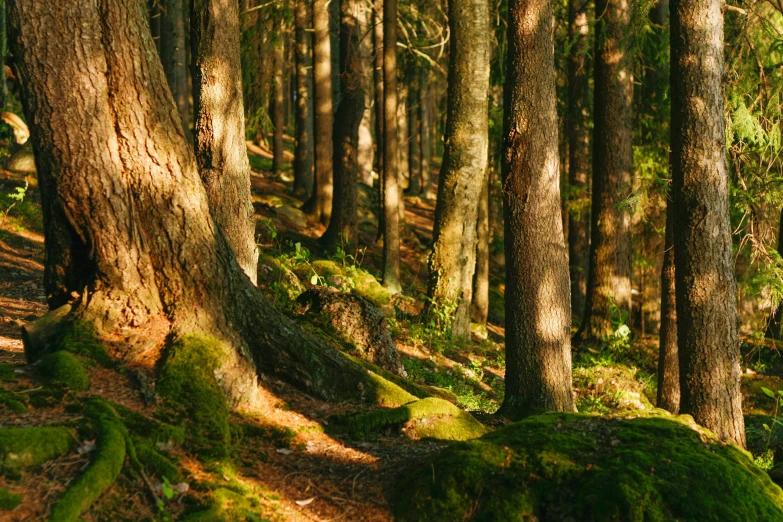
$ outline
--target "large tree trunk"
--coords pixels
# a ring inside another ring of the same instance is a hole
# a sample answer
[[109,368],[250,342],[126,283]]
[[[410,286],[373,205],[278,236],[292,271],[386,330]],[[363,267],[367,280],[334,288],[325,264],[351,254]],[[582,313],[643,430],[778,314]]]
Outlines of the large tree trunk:
[[223,232],[240,266],[251,281],[256,282],[258,253],[255,243],[255,220],[250,188],[250,168],[246,151],[243,98],[242,94],[238,6],[233,0],[192,0],[191,36],[193,63],[193,92],[195,120],[195,151],[199,169],[214,220]]
[[[219,339],[224,350],[219,371],[221,384],[235,405],[252,401],[256,384],[255,366],[293,382],[314,395],[332,399],[355,398],[364,371],[275,310],[239,267],[223,232],[211,216],[209,199],[199,174],[193,150],[185,135],[160,62],[156,57],[143,3],[120,0],[97,0],[93,2],[9,2],[15,56],[23,88],[23,105],[30,125],[44,198],[68,210],[55,217],[66,236],[45,237],[70,244],[71,266],[79,262],[80,284],[65,290],[81,294],[74,304],[76,317],[92,321],[99,333],[112,335],[118,348],[115,354],[127,363],[154,369],[161,353],[140,341],[163,342],[191,333],[203,333]],[[84,67],[84,57],[89,57],[91,67]],[[59,260],[46,257],[47,266]]]
[[449,63],[447,119],[444,156],[440,174],[435,216],[433,250],[429,264],[430,274],[428,292],[431,308],[453,310],[451,334],[464,338],[469,336],[473,277],[475,266],[478,203],[487,169],[488,143],[488,102],[490,51],[489,3],[484,0],[450,0],[448,14],[451,36]]
[[163,4],[161,28],[160,55],[168,83],[179,113],[186,136],[190,137],[190,125],[188,75],[188,68],[186,44],[186,29],[185,18],[188,11],[188,0],[164,0]]
[[340,36],[341,90],[342,96],[335,119],[334,132],[334,196],[332,217],[323,238],[324,245],[330,250],[343,242],[356,247],[358,238],[357,219],[357,181],[359,170],[358,156],[359,130],[363,115],[365,98],[363,62],[359,49],[360,33],[359,15],[362,8],[358,0],[342,0],[340,7]]
[[314,44],[313,62],[315,93],[314,101],[315,111],[315,183],[314,192],[303,209],[315,219],[324,224],[328,224],[331,216],[333,191],[333,106],[331,44],[329,30],[329,9],[327,0],[313,0]]
[[682,0],[671,7],[671,72],[672,114],[671,153],[676,224],[674,232],[677,321],[681,392],[680,412],[692,415],[697,422],[713,431],[719,438],[745,446],[744,420],[741,407],[737,293],[732,256],[731,231],[729,217],[729,184],[725,155],[725,121],[723,84],[724,62],[722,1],[718,0]]
[[657,406],[676,414],[679,410],[680,398],[679,364],[677,328],[674,241],[675,211],[671,193],[667,198],[664,258],[661,273],[661,321],[659,335],[658,387],[657,396]]
[[593,166],[590,253],[585,310],[578,337],[583,342],[599,342],[614,333],[613,319],[618,320],[615,306],[621,314],[630,314],[632,259],[629,212],[619,205],[630,195],[633,164],[632,135],[632,116],[633,82],[630,23],[631,19],[631,3],[626,0],[596,0],[597,21],[595,33]]
[[311,54],[312,42],[312,37],[310,33],[310,0],[295,0],[295,35],[296,39],[295,52],[296,82],[296,108],[295,112],[296,142],[294,165],[294,194],[306,200],[311,196],[313,188],[313,106],[312,93],[313,85],[311,72],[312,62]]
[[279,176],[283,171],[284,157],[285,97],[284,74],[284,54],[283,25],[282,20],[276,26],[278,33],[278,40],[275,44],[273,59],[274,65],[273,94],[271,108],[271,112],[273,127],[273,164],[272,169],[273,175]]
[[397,0],[383,0],[383,80],[384,85],[383,164],[382,202],[383,224],[383,286],[393,294],[401,292],[400,275],[400,252],[399,209],[401,196],[398,183],[397,96],[397,57],[396,53],[397,31]]
[[589,30],[586,0],[570,0],[568,7],[568,28],[569,40],[572,44],[568,58],[568,104],[566,126],[569,156],[568,161],[568,176],[571,200],[573,205],[568,214],[568,239],[572,305],[572,316],[580,319],[584,311],[587,285],[590,221],[588,209],[580,203],[587,197],[590,166],[590,147],[588,63],[587,57],[589,41]]
[[552,11],[552,0],[511,0],[509,4],[508,54],[505,99],[503,169],[506,264],[506,391],[501,413],[512,419],[544,411],[574,411],[571,383],[570,318],[571,312],[567,254],[563,232],[560,190]]

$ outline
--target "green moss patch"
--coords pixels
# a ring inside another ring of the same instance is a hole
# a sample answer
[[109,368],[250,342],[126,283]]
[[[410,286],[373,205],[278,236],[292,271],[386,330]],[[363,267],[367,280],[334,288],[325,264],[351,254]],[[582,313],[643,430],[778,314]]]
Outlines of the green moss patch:
[[0,386],[0,404],[9,411],[15,413],[21,413],[27,411],[26,398],[24,395],[15,393]]
[[145,470],[145,472],[154,476],[161,480],[166,479],[173,483],[179,483],[182,479],[182,475],[178,467],[159,451],[146,444],[136,441],[134,445],[136,457]]
[[258,268],[258,282],[259,286],[266,290],[276,300],[282,300],[286,302],[293,302],[305,289],[299,279],[283,262],[276,258],[263,253],[259,255]]
[[22,495],[9,492],[7,489],[0,487],[0,511],[9,511],[14,509],[20,504],[22,499]]
[[66,429],[61,427],[25,427],[23,428],[6,428],[0,429],[0,461],[3,468],[17,468],[32,467],[53,459],[68,452],[72,446],[74,439]]
[[201,456],[207,458],[224,458],[228,456],[231,443],[231,432],[229,424],[229,408],[222,390],[215,377],[215,372],[219,367],[222,352],[219,341],[201,336],[189,335],[183,337],[172,346],[159,375],[157,390],[165,405],[187,424],[187,442]]
[[292,271],[303,281],[309,281],[313,275],[313,271],[329,285],[348,290],[367,299],[384,310],[387,314],[394,311],[391,307],[391,295],[377,280],[373,275],[363,269],[352,266],[343,267],[340,263],[329,260],[315,260],[310,265],[304,264],[299,265]]
[[98,339],[93,325],[87,321],[78,320],[74,321],[70,321],[64,324],[62,330],[48,351],[52,352],[65,351],[88,358],[105,367],[110,368],[114,366],[114,361],[103,346]]
[[190,522],[230,522],[251,520],[249,521],[261,520],[254,512],[257,502],[247,496],[227,488],[218,488],[213,493],[212,501],[207,509],[185,516],[182,520]]
[[120,417],[129,432],[142,438],[151,443],[173,443],[180,444],[185,441],[185,431],[183,427],[179,426],[174,426],[165,422],[146,416],[119,404],[114,403],[110,403],[111,406]]
[[658,416],[632,419],[612,419],[574,414],[548,414],[529,418],[474,440],[454,445],[409,471],[394,500],[394,509],[398,521],[500,520],[508,521],[558,520],[599,521],[716,521],[783,520],[783,491],[738,448],[721,443],[705,430],[693,430],[691,418]]
[[0,382],[14,382],[17,380],[15,370],[19,368],[19,366],[14,364],[6,363],[0,363]]
[[74,390],[81,391],[88,389],[90,385],[90,380],[80,360],[70,352],[64,351],[57,351],[44,356],[41,360],[38,366],[39,373],[44,377],[48,384],[57,385]]

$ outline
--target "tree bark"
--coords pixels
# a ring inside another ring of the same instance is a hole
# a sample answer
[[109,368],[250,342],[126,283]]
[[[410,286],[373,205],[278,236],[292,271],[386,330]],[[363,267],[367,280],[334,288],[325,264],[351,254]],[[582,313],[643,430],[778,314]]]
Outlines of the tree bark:
[[[373,97],[369,81],[363,78],[363,83],[365,96],[362,119],[359,129],[359,149],[358,154],[359,170],[359,181],[370,187],[373,187],[373,169],[374,163],[372,117]],[[373,56],[373,40],[369,33],[372,29],[371,25],[372,19],[372,12],[365,7],[359,13],[360,38],[359,47],[363,74],[367,75],[373,68],[372,62]]]
[[584,312],[587,284],[590,223],[590,212],[579,202],[587,197],[590,165],[589,115],[589,66],[587,58],[589,39],[587,4],[586,0],[570,0],[568,6],[568,33],[571,46],[568,62],[568,100],[566,128],[569,154],[568,163],[569,195],[574,206],[568,214],[568,239],[572,305],[572,317],[581,318]]
[[365,96],[363,62],[359,45],[361,36],[359,18],[362,7],[358,0],[342,0],[340,7],[340,37],[341,89],[342,97],[335,117],[334,134],[334,190],[333,213],[328,227],[323,237],[323,242],[327,249],[334,249],[336,245],[345,243],[356,247],[358,238],[357,217],[357,184],[360,167],[358,162],[359,144],[359,128],[363,117]]
[[278,176],[282,173],[284,160],[285,93],[284,80],[284,37],[282,20],[277,24],[278,36],[278,40],[275,44],[273,59],[274,63],[273,93],[272,102],[273,144],[273,165],[272,169],[273,175]]
[[[423,199],[430,199],[433,185],[430,171],[431,155],[432,157],[431,138],[432,133],[431,126],[431,100],[432,96],[430,87],[426,87],[421,97],[421,101],[419,109],[420,129],[421,167],[421,189],[420,194]],[[421,85],[427,85],[429,77],[427,74]]]
[[257,281],[258,250],[255,244],[255,220],[250,188],[250,168],[246,151],[243,97],[242,93],[238,4],[230,0],[192,0],[191,35],[193,63],[193,93],[195,120],[195,151],[199,169],[214,220],[222,230],[240,266],[253,283]]
[[397,31],[397,0],[383,0],[383,42],[384,126],[382,199],[383,205],[383,271],[382,276],[383,286],[393,294],[401,292],[400,275],[400,252],[399,209],[401,196],[398,183],[397,100],[397,57],[396,53]]
[[314,157],[315,179],[314,193],[305,205],[304,209],[310,216],[324,224],[328,224],[331,216],[333,192],[333,105],[331,44],[329,30],[329,13],[327,0],[313,0],[314,44],[313,60],[315,95],[314,99],[315,113],[315,153]]
[[630,213],[619,206],[631,193],[631,175],[633,167],[632,123],[633,82],[630,26],[631,18],[631,3],[626,0],[596,0],[594,87],[593,175],[591,221],[591,238],[586,300],[583,320],[577,338],[583,342],[601,342],[614,333],[613,320],[619,319],[613,308],[619,309],[619,314],[631,314],[631,277],[632,269],[630,223]]
[[661,321],[659,333],[659,349],[657,406],[675,414],[679,412],[680,398],[680,390],[677,327],[674,242],[675,212],[671,193],[667,198],[664,260],[661,272]]
[[418,196],[421,192],[421,151],[420,147],[421,139],[419,114],[420,104],[420,95],[419,86],[415,85],[410,88],[410,108],[408,112],[408,160],[409,182],[406,192],[407,196]]
[[571,383],[570,316],[571,309],[567,254],[562,225],[554,57],[552,0],[510,0],[509,7],[507,77],[505,87],[504,144],[502,169],[505,223],[506,273],[506,392],[501,412],[512,419],[547,411],[574,411]]
[[161,0],[164,7],[161,22],[160,54],[167,80],[176,104],[186,136],[190,137],[190,110],[188,97],[189,93],[187,76],[188,72],[186,33],[185,18],[188,11],[188,0]]
[[732,256],[731,230],[729,216],[729,184],[725,155],[725,122],[723,82],[724,61],[722,1],[716,0],[684,0],[673,4],[671,14],[671,73],[672,115],[671,152],[676,226],[674,231],[677,321],[681,395],[680,412],[692,415],[698,423],[710,429],[721,439],[745,447],[745,431],[741,404],[737,293]]
[[[781,323],[783,323],[783,303],[778,303],[778,306],[774,309],[770,315],[765,334],[766,337],[778,340],[781,340]],[[780,217],[779,221],[777,250],[779,254],[783,255],[783,209],[781,209]]]
[[312,47],[312,37],[309,31],[311,25],[310,0],[295,0],[295,35],[296,39],[295,52],[296,82],[296,116],[295,120],[296,134],[296,145],[294,163],[294,195],[306,200],[312,195],[313,187],[313,105],[312,94],[313,84],[311,71],[312,63],[311,51]]
[[385,212],[384,193],[384,170],[383,165],[385,136],[384,131],[385,105],[383,77],[384,73],[383,60],[383,44],[384,40],[383,31],[383,0],[374,0],[373,7],[373,49],[374,53],[373,62],[374,108],[375,124],[374,124],[376,148],[375,152],[376,162],[376,170],[378,174],[378,194],[379,198],[378,231],[378,240],[382,237],[385,229],[384,216]]
[[476,226],[478,214],[478,203],[487,169],[488,143],[488,99],[490,56],[490,43],[489,4],[484,0],[449,0],[450,50],[446,133],[444,137],[445,150],[440,174],[433,235],[433,250],[429,263],[430,275],[428,287],[429,306],[441,311],[448,309],[453,310],[451,333],[462,338],[469,338],[473,278],[476,262]]
[[490,240],[489,219],[489,167],[482,185],[482,190],[478,204],[477,237],[476,268],[474,279],[474,287],[471,311],[471,321],[486,326],[489,309],[489,244]]

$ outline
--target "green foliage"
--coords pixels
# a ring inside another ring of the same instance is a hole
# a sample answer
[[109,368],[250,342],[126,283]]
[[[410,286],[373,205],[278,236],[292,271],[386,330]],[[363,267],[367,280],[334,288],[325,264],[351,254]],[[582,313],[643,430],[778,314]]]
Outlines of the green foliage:
[[69,451],[73,443],[72,435],[63,427],[31,427],[19,428],[0,428],[0,463],[3,468],[18,468],[33,467],[58,457]]
[[78,391],[82,391],[88,389],[90,385],[90,380],[80,360],[70,352],[64,351],[57,351],[45,355],[38,364],[38,371],[49,384],[60,386]]
[[22,494],[15,494],[8,491],[7,489],[0,487],[0,511],[8,511],[12,510],[18,506],[21,502],[22,498]]
[[9,203],[5,210],[0,211],[3,216],[3,222],[7,219],[10,212],[12,208],[18,204],[23,202],[26,195],[27,190],[29,186],[28,182],[25,179],[25,183],[23,187],[16,187],[14,191],[8,194],[6,194],[5,199],[10,200],[10,205]]

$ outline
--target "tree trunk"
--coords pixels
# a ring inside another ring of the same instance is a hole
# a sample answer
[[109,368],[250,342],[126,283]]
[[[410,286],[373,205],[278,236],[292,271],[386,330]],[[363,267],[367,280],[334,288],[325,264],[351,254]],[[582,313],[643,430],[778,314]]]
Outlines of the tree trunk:
[[[772,312],[770,315],[765,334],[765,336],[773,339],[780,340],[782,330],[781,325],[783,322],[783,303],[778,303],[777,307]],[[779,229],[777,249],[779,254],[783,255],[783,209],[781,209],[779,224]]]
[[[410,182],[409,157],[409,142],[408,107],[409,89],[403,74],[398,73],[397,104],[398,111],[397,116],[398,154],[398,184],[402,193],[408,187]],[[404,222],[404,199],[400,198],[400,207],[398,207],[401,222]]]
[[150,30],[158,52],[160,55],[161,49],[161,20],[162,16],[161,5],[161,1],[157,0],[148,0],[149,20]]
[[581,318],[584,312],[587,282],[590,225],[588,208],[580,203],[587,197],[590,166],[589,115],[589,81],[587,56],[589,41],[589,30],[586,0],[570,0],[568,7],[568,22],[569,40],[572,44],[568,58],[568,103],[566,129],[569,155],[568,164],[569,193],[572,205],[568,215],[568,239],[572,305],[572,317]]
[[482,190],[478,205],[477,236],[476,270],[474,278],[474,287],[471,311],[471,321],[486,326],[489,309],[489,244],[490,240],[489,219],[489,167],[482,185]]
[[[173,340],[190,333],[203,333],[218,339],[223,349],[219,380],[234,405],[252,402],[257,379],[256,366],[323,398],[344,399],[355,397],[365,372],[274,309],[239,267],[224,234],[211,216],[208,196],[200,178],[193,149],[185,137],[180,118],[155,52],[143,3],[120,0],[101,0],[94,2],[9,2],[9,13],[18,68],[23,88],[23,103],[36,152],[44,200],[58,200],[67,211],[59,224],[69,234],[53,239],[69,242],[81,275],[80,285],[65,289],[79,294],[73,316],[92,321],[99,333],[113,336],[117,357],[148,370],[155,367],[167,338]],[[138,350],[148,341],[159,341],[152,349]],[[90,67],[84,67],[84,56],[90,56]]]
[[631,275],[632,269],[630,223],[630,213],[619,206],[631,194],[631,175],[633,167],[632,132],[632,115],[633,83],[630,23],[631,19],[631,4],[625,0],[596,0],[597,20],[595,34],[593,165],[592,205],[590,234],[591,238],[585,310],[578,337],[582,342],[601,342],[614,333],[614,322],[631,312]]
[[410,88],[410,109],[408,112],[408,159],[409,183],[406,191],[406,195],[413,196],[418,196],[421,192],[421,179],[420,122],[419,118],[420,96],[419,86],[417,85]]
[[510,0],[509,6],[507,78],[505,88],[504,147],[502,167],[505,223],[506,273],[506,391],[501,413],[512,419],[547,411],[574,411],[571,383],[570,316],[571,310],[567,253],[563,234],[560,191],[552,10],[552,0]]
[[[430,87],[426,87],[422,94],[419,109],[420,129],[421,167],[421,189],[420,194],[423,199],[430,199],[433,185],[430,170],[430,166],[432,153],[431,142],[431,100],[432,96]],[[427,74],[421,85],[427,85],[428,75]]]
[[732,255],[731,231],[729,217],[729,184],[725,155],[725,120],[723,82],[724,62],[722,1],[717,0],[683,0],[673,5],[671,16],[671,73],[672,115],[671,152],[676,226],[674,232],[677,321],[681,395],[680,412],[692,415],[698,423],[710,429],[721,439],[745,446],[744,422],[741,405],[737,292]]
[[195,120],[195,151],[199,169],[214,220],[222,230],[240,266],[252,282],[257,282],[258,251],[255,243],[255,220],[250,188],[250,168],[246,151],[243,98],[242,94],[238,4],[231,0],[192,0],[191,37],[193,64],[193,93]]
[[161,33],[160,54],[166,77],[178,110],[186,136],[190,137],[189,91],[187,82],[188,70],[186,43],[185,18],[188,11],[188,0],[161,0],[164,7],[161,22]]
[[315,182],[314,193],[303,208],[310,216],[324,224],[328,224],[331,216],[333,191],[333,107],[331,45],[329,30],[329,13],[327,0],[313,0],[314,42],[314,51],[313,55],[315,95],[314,101],[315,113]]
[[383,31],[383,0],[374,0],[373,7],[373,49],[374,53],[373,66],[375,133],[375,144],[376,170],[378,174],[378,198],[379,202],[378,225],[378,240],[382,237],[385,229],[384,216],[385,212],[384,195],[384,170],[383,165],[385,136],[384,131],[385,105],[383,77],[384,73],[383,60],[383,44],[384,40]]
[[658,374],[657,406],[675,414],[679,412],[680,398],[680,391],[677,328],[674,239],[675,213],[671,193],[667,198],[665,241],[664,257],[661,274],[661,321],[659,335],[659,351]]
[[384,287],[394,294],[401,292],[400,275],[400,251],[399,210],[401,195],[399,191],[398,179],[397,104],[397,57],[396,53],[397,31],[397,0],[383,0],[383,80],[384,85],[383,166],[382,200],[383,204],[383,271],[382,278]]
[[449,0],[450,43],[447,118],[444,156],[440,174],[433,235],[433,250],[429,263],[430,275],[428,289],[429,305],[439,312],[452,310],[451,334],[463,338],[469,337],[473,277],[476,264],[476,226],[478,214],[478,203],[487,169],[488,143],[488,99],[490,56],[490,42],[489,3],[485,0]]
[[313,85],[311,72],[312,62],[311,54],[312,42],[312,37],[309,31],[311,21],[309,0],[295,0],[295,34],[296,38],[295,55],[296,79],[296,116],[295,120],[296,134],[296,145],[294,163],[294,195],[306,200],[312,195],[313,185],[313,106],[312,93]]
[[285,93],[284,82],[284,42],[283,27],[282,21],[277,24],[278,36],[278,40],[275,44],[273,59],[274,63],[274,70],[272,108],[271,112],[273,127],[273,164],[272,169],[273,175],[278,176],[282,173],[284,160]]
[[342,0],[340,7],[340,37],[341,89],[342,97],[335,117],[334,134],[334,200],[332,217],[323,238],[323,243],[330,250],[343,243],[353,246],[357,245],[358,234],[357,223],[357,184],[360,167],[358,162],[359,144],[359,128],[364,114],[365,100],[363,61],[359,48],[361,36],[359,18],[362,7],[358,0]]
[[[359,129],[359,148],[358,152],[359,174],[359,181],[372,188],[373,183],[373,174],[374,156],[373,151],[372,110],[373,98],[369,83],[364,77],[363,84],[365,96],[362,118]],[[372,14],[366,7],[360,10],[359,17],[360,33],[359,50],[362,63],[361,67],[365,74],[372,70],[373,42],[372,38],[368,33],[371,29]]]

